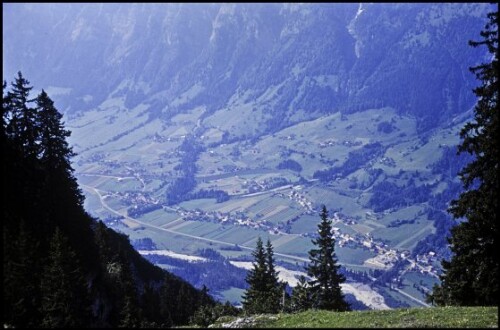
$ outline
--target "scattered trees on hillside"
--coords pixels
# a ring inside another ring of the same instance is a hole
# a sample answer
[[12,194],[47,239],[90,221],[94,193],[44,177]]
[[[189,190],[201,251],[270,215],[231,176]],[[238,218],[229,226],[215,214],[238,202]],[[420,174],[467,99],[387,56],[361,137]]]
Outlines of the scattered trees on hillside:
[[301,172],[302,170],[302,166],[296,161],[292,159],[287,159],[285,160],[284,160],[277,165],[277,169],[289,169],[297,172]]
[[459,174],[465,189],[457,200],[453,200],[449,210],[456,219],[465,219],[452,229],[449,241],[453,255],[450,261],[442,260],[444,272],[441,276],[441,284],[434,287],[433,291],[428,300],[438,305],[489,305],[494,306],[499,304],[498,279],[498,213],[499,189],[498,175],[499,167],[499,123],[498,119],[500,110],[498,105],[499,79],[498,45],[498,10],[488,14],[489,21],[481,33],[483,40],[469,42],[474,47],[486,45],[492,56],[492,61],[470,68],[482,84],[473,91],[479,99],[474,111],[474,121],[467,123],[460,132],[462,142],[457,149],[459,153],[467,152],[476,158],[466,165]]
[[338,177],[345,177],[351,173],[364,166],[368,162],[373,159],[383,154],[385,147],[379,142],[376,142],[367,144],[362,147],[355,150],[349,152],[348,157],[342,165],[328,168],[329,169],[315,171],[312,178],[318,179],[322,182],[326,183]]
[[196,186],[196,182],[195,175],[197,170],[196,163],[200,153],[203,151],[203,147],[198,143],[196,141],[193,135],[187,135],[178,149],[178,151],[180,158],[180,163],[174,168],[178,173],[179,177],[172,182],[168,188],[166,194],[166,205],[173,205],[181,202],[185,200],[185,196],[193,190]]
[[372,189],[372,195],[367,204],[372,207],[375,212],[382,212],[388,209],[418,203],[426,202],[429,198],[431,190],[430,185],[426,184],[418,186],[410,182],[405,186],[400,187],[394,183],[387,181],[382,181],[382,182],[375,184]]

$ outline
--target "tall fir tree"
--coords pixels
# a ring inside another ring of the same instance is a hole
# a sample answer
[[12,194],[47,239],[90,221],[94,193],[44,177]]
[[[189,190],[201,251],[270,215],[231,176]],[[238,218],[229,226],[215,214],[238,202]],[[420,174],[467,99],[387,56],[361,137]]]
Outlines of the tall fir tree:
[[[35,326],[40,323],[40,314],[38,309],[40,301],[40,266],[43,261],[46,245],[41,244],[38,224],[42,219],[39,213],[39,204],[40,191],[39,187],[40,177],[36,162],[36,151],[29,158],[26,151],[28,130],[23,126],[26,122],[23,111],[28,109],[29,93],[32,88],[19,72],[18,77],[13,83],[10,91],[6,91],[7,83],[3,84],[1,149],[2,159],[2,225],[4,233],[4,266],[3,270],[4,288],[4,323],[9,326],[20,327],[26,327]],[[35,128],[31,127],[28,131],[35,132]],[[33,122],[29,121],[27,125],[32,126]]]
[[[36,109],[30,106],[34,102],[30,97],[30,92],[33,88],[19,71],[18,75],[11,84],[11,90],[4,92],[2,115],[2,156],[5,160],[2,165],[3,185],[5,190],[3,204],[7,206],[3,211],[7,213],[18,213],[24,220],[27,227],[42,221],[39,212],[40,203],[42,174],[37,159],[40,145],[39,136],[39,131],[36,121]],[[24,208],[26,200],[30,201],[30,208]],[[34,232],[44,228],[40,225]],[[13,220],[14,217],[7,217]]]
[[243,296],[243,306],[244,310],[247,314],[266,313],[276,313],[280,311],[282,291],[283,286],[278,279],[278,273],[275,268],[274,262],[274,254],[272,245],[269,239],[268,240],[265,249],[262,240],[259,236],[256,245],[256,249],[251,253],[254,258],[253,267],[247,274],[246,280],[249,286]]
[[65,170],[70,175],[73,171],[70,160],[75,154],[66,140],[72,133],[65,129],[62,120],[62,114],[55,108],[54,103],[43,89],[36,99],[37,111],[36,120],[40,130],[41,147],[40,152],[40,159],[47,167],[61,169]]
[[[63,188],[65,196],[71,191],[70,197],[74,200],[67,203],[82,205],[84,198],[73,175],[73,170],[70,159],[76,155],[68,143],[66,139],[71,135],[71,131],[65,129],[62,120],[62,114],[55,108],[54,103],[43,89],[36,99],[36,123],[39,128],[40,141],[39,156],[40,161],[46,172],[47,185],[53,190],[54,186]],[[55,196],[56,200],[62,198],[62,196]]]
[[268,239],[266,245],[266,276],[267,295],[266,308],[268,313],[278,313],[280,310],[282,298],[282,291],[283,286],[278,277],[279,272],[276,271],[275,264],[273,247],[271,243],[270,239]]
[[486,45],[493,61],[469,68],[482,83],[474,91],[478,99],[474,112],[474,121],[467,123],[460,132],[462,141],[458,148],[459,153],[466,152],[476,157],[458,173],[466,191],[453,201],[449,210],[456,219],[464,220],[454,227],[448,240],[453,255],[450,261],[442,260],[443,273],[440,277],[441,283],[435,286],[428,300],[438,305],[499,305],[498,278],[498,220],[499,184],[498,180],[499,162],[499,112],[498,97],[499,89],[498,38],[498,10],[488,14],[489,20],[481,34],[483,41],[469,41],[471,46],[476,47]]
[[70,131],[65,129],[62,120],[62,116],[46,92],[42,89],[41,93],[35,98],[35,120],[39,137],[38,162],[41,168],[40,173],[43,179],[40,186],[40,196],[41,212],[51,224],[44,226],[43,230],[53,230],[53,225],[57,226],[69,236],[78,236],[83,238],[72,243],[76,250],[81,250],[85,245],[88,252],[81,255],[81,263],[96,262],[88,259],[89,246],[85,241],[93,241],[93,233],[91,229],[92,220],[82,213],[84,197],[73,174],[73,169],[71,165],[71,159],[75,154],[66,139],[71,135]]
[[24,156],[32,161],[38,157],[39,149],[39,136],[38,127],[36,121],[36,110],[30,105],[35,101],[30,98],[30,92],[33,88],[28,80],[23,77],[21,72],[18,72],[18,76],[11,85],[11,91],[8,92],[8,98],[10,106],[4,114],[6,121],[6,132],[15,146],[23,151]]
[[313,304],[313,308],[338,311],[346,311],[350,310],[348,303],[344,299],[340,284],[345,282],[345,278],[339,271],[340,267],[337,263],[337,259],[335,253],[335,240],[333,236],[331,222],[328,218],[328,213],[324,204],[320,215],[321,221],[318,225],[318,231],[319,237],[311,241],[317,248],[309,250],[309,256],[310,262],[306,269],[308,274],[312,279],[309,283],[310,291]]
[[1,148],[2,152],[6,146],[7,140],[7,135],[6,131],[7,123],[7,115],[11,108],[11,103],[10,96],[8,92],[6,92],[7,85],[6,81],[3,81],[2,102],[2,125],[0,128],[0,145],[2,149]]
[[267,261],[262,239],[258,237],[255,250],[251,253],[254,258],[253,269],[249,270],[247,274],[246,280],[249,285],[249,287],[243,295],[243,308],[246,313],[251,314],[261,313],[265,312],[264,306],[265,306],[267,290],[268,290],[266,283],[267,271]]

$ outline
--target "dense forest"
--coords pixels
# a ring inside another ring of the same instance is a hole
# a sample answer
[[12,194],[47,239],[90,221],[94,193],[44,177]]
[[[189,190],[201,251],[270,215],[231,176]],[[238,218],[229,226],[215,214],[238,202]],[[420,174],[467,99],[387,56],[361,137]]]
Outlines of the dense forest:
[[10,89],[3,82],[1,147],[3,156],[2,169],[2,190],[4,205],[2,210],[3,246],[3,325],[10,327],[168,327],[173,325],[188,324],[199,310],[206,310],[219,305],[208,294],[208,290],[198,290],[180,278],[152,264],[141,256],[131,245],[127,236],[118,233],[108,228],[100,221],[91,217],[83,208],[84,198],[74,177],[70,159],[74,154],[66,139],[70,134],[61,121],[62,117],[45,91],[33,98],[30,83],[19,72]]

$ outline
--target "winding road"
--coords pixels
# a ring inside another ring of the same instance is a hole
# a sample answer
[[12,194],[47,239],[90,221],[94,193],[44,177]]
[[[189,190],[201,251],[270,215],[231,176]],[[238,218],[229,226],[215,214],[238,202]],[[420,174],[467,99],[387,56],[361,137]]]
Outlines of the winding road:
[[[153,228],[158,230],[199,240],[214,243],[231,246],[236,245],[233,243],[212,239],[206,238],[185,233],[179,232],[174,230],[168,229],[145,222],[136,219],[129,216],[124,212],[122,213],[112,208],[105,202],[104,197],[99,189],[80,183],[80,186],[86,190],[97,195],[103,207],[109,211],[126,219],[147,227]],[[311,261],[307,258],[304,258],[292,255],[275,252],[274,255],[279,256],[297,261],[307,262]],[[255,249],[252,247],[248,247],[239,245],[239,247],[246,250],[252,251]],[[342,263],[346,266],[352,266],[359,267],[362,265],[354,264]]]
[[[123,217],[128,220],[135,222],[141,225],[156,229],[162,231],[195,239],[225,245],[233,246],[236,244],[223,241],[201,237],[168,229],[145,222],[136,219],[129,216],[124,212],[122,213],[112,208],[105,202],[104,197],[99,189],[80,183],[81,187],[95,194],[99,197],[100,201],[104,208],[113,213]],[[280,253],[275,253],[273,254],[280,256],[291,259],[300,261],[304,261],[308,262],[309,259],[299,257],[291,255]],[[254,248],[246,247],[240,245],[240,248],[252,251],[254,250]]]

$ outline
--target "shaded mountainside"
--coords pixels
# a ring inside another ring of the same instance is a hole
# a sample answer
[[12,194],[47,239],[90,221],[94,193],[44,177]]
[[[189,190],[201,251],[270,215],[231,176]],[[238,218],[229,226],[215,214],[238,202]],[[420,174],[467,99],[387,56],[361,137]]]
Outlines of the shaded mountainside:
[[[53,87],[58,93],[56,99],[62,109],[76,112],[96,107],[108,98],[124,96],[127,109],[142,103],[148,104],[149,116],[170,118],[173,114],[202,105],[211,113],[234,104],[235,100],[262,109],[264,115],[259,118],[261,130],[282,128],[296,122],[295,113],[303,112],[310,118],[340,110],[345,114],[377,107],[393,107],[401,114],[410,114],[418,119],[420,129],[435,127],[451,116],[469,110],[475,101],[471,91],[475,80],[468,72],[468,67],[481,61],[481,51],[469,48],[467,43],[484,24],[485,13],[492,8],[486,4],[122,4],[6,4],[4,8],[4,73],[8,78],[20,70],[29,76],[36,85]],[[28,28],[18,29],[10,21],[22,18],[31,22]]]
[[186,324],[200,306],[212,306],[216,304],[205,292],[198,290],[180,278],[148,262],[132,247],[126,235],[117,233],[86,213],[82,206],[83,198],[74,178],[69,162],[72,152],[63,139],[70,134],[60,124],[60,116],[44,91],[36,99],[36,103],[30,100],[28,82],[19,75],[11,91],[3,94],[1,144],[3,158],[2,175],[3,283],[3,305],[2,322],[3,326],[26,327],[129,327]]

